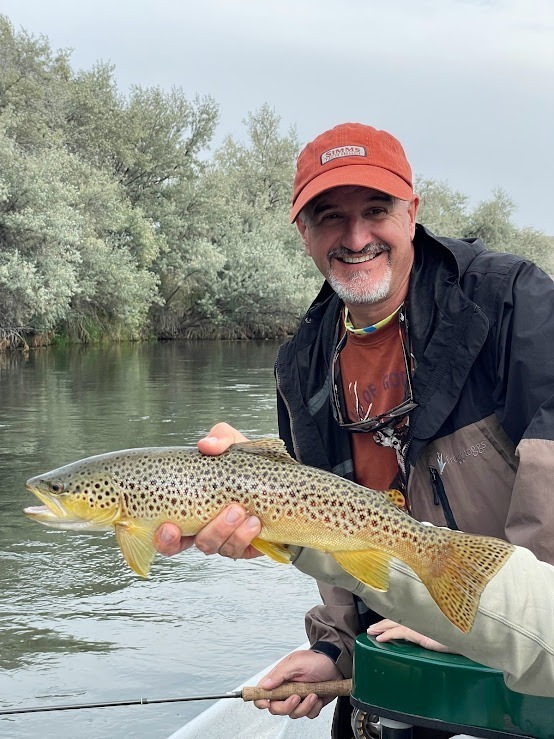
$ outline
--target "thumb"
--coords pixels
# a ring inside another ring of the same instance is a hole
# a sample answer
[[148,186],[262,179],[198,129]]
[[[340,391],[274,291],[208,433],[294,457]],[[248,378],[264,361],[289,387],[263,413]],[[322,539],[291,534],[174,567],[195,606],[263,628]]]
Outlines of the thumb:
[[280,663],[274,668],[260,681],[259,686],[265,689],[270,690],[279,686],[285,681],[289,681],[296,676],[297,672],[296,670],[287,669],[284,664]]
[[203,454],[215,456],[221,454],[229,448],[232,444],[244,441],[247,441],[246,437],[227,423],[222,422],[217,424],[212,428],[207,436],[198,442],[199,451]]

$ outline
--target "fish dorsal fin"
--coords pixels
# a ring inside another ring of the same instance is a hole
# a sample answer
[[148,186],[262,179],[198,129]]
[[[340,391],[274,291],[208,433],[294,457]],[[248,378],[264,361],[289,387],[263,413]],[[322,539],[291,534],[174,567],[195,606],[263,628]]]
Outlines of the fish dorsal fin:
[[277,461],[298,464],[288,453],[282,440],[277,438],[264,438],[253,441],[241,442],[233,444],[229,449],[230,452],[237,451],[259,455]]
[[153,542],[154,536],[155,524],[151,522],[136,520],[122,520],[117,523],[115,527],[116,538],[125,559],[129,566],[138,574],[143,577],[148,577],[151,565],[156,553]]
[[377,590],[382,591],[388,590],[389,582],[389,565],[391,556],[377,549],[361,551],[336,551],[331,553],[335,559],[346,571],[365,584]]
[[280,563],[286,564],[290,564],[291,560],[291,554],[286,546],[263,540],[257,537],[250,544],[263,554]]

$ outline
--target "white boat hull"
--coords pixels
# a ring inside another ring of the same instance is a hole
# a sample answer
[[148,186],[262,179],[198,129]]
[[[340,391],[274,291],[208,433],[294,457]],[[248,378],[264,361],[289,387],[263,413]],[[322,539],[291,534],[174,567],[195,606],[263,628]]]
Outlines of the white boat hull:
[[[230,739],[324,739],[331,736],[331,727],[335,701],[325,706],[317,719],[308,719],[304,718],[293,720],[288,717],[274,716],[267,711],[259,710],[251,703],[236,699],[224,699],[218,701],[174,733],[168,739]],[[239,689],[246,685],[256,685],[261,679],[277,662],[249,678],[235,689]],[[298,649],[305,649],[310,646],[304,643]]]

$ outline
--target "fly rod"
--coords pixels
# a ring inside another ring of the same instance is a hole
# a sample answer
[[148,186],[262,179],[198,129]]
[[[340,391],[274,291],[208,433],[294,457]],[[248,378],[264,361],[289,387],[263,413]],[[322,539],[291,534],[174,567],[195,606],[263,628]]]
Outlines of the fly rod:
[[19,714],[58,711],[76,710],[124,706],[130,706],[156,704],[163,704],[192,701],[215,700],[230,698],[240,698],[244,701],[252,701],[264,699],[273,700],[283,700],[293,695],[298,695],[302,698],[314,693],[321,697],[333,697],[350,695],[352,687],[352,681],[348,679],[315,683],[288,682],[272,690],[265,690],[256,686],[246,686],[241,689],[221,694],[153,699],[144,698],[131,700],[60,705],[48,705],[0,709],[0,715]]

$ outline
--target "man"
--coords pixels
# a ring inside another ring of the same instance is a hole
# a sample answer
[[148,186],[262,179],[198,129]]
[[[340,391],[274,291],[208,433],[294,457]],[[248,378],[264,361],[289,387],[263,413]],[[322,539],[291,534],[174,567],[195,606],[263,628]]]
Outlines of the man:
[[[407,509],[417,519],[470,532],[505,538],[534,552],[540,561],[554,562],[554,510],[549,497],[554,475],[554,287],[551,279],[531,263],[514,255],[491,253],[477,239],[457,240],[436,237],[416,222],[419,199],[413,191],[411,170],[400,143],[386,132],[359,124],[342,124],[316,138],[299,155],[290,220],[297,223],[305,248],[327,280],[293,338],[280,349],[276,362],[279,432],[291,454],[304,463],[327,469],[372,488],[398,487],[405,495]],[[350,676],[353,636],[378,618],[360,598],[326,580],[319,583],[324,604],[307,613],[307,628],[312,650],[296,655],[286,669],[299,679],[311,680]],[[248,535],[258,524],[234,506],[224,514],[238,517],[235,522],[221,520],[198,540],[205,551],[252,556]],[[311,697],[270,706],[273,712],[313,716],[321,709],[321,700]],[[225,536],[225,526],[237,524],[236,533]],[[167,552],[181,546],[169,543]]]

